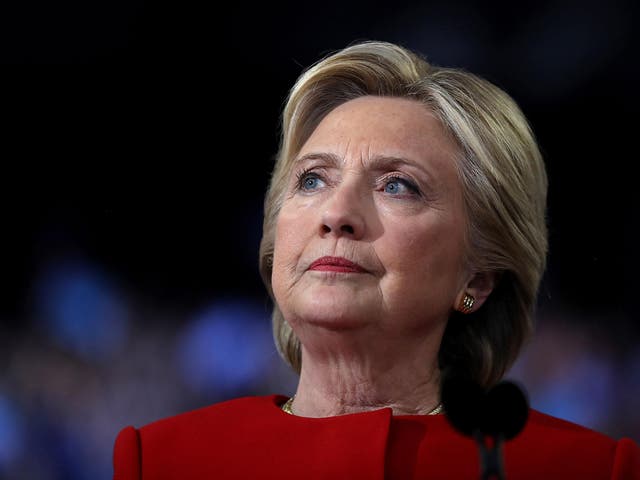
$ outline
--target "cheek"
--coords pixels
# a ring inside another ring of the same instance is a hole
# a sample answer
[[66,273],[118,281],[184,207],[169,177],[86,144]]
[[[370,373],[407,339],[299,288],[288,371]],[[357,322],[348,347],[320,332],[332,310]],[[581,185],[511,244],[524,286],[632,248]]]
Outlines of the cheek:
[[280,213],[276,222],[274,246],[274,253],[272,271],[272,288],[275,299],[284,315],[288,316],[296,301],[296,292],[303,272],[300,265],[301,258],[310,242],[310,225],[297,215],[292,214],[283,208]]
[[286,226],[279,217],[276,224],[274,245],[273,268],[274,283],[279,276],[291,253],[290,240]]
[[295,272],[298,261],[304,249],[306,243],[303,235],[306,230],[304,226],[300,225],[299,218],[289,215],[283,210],[278,217],[276,224],[275,235],[272,281],[275,287],[275,282],[286,282],[290,275]]
[[378,251],[379,255],[387,258],[381,258],[388,269],[415,279],[429,280],[430,283],[441,282],[448,283],[456,278],[461,269],[463,254],[463,234],[458,225],[450,222],[434,221],[421,220],[414,224],[415,228],[407,228],[406,224],[393,225],[387,228],[388,237]]
[[287,241],[287,237],[283,230],[283,227],[279,218],[276,225],[272,272],[272,288],[277,302],[280,303],[284,300],[283,296],[289,282],[286,274],[289,270],[286,266],[290,249]]

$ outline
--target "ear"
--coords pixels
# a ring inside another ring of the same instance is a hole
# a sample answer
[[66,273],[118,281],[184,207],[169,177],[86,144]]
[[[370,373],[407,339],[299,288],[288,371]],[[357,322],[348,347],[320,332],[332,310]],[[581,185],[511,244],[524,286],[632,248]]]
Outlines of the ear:
[[[453,309],[465,313],[469,313],[477,311],[481,307],[493,290],[497,282],[498,276],[497,272],[477,272],[472,274],[469,279],[456,297]],[[469,309],[461,308],[466,294],[474,297],[473,306]]]

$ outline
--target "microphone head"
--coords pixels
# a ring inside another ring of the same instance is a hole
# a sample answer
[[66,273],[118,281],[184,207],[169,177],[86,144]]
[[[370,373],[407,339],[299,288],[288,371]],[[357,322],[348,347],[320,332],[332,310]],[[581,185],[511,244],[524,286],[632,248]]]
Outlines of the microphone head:
[[454,376],[448,375],[442,381],[441,398],[446,417],[455,429],[467,436],[473,436],[477,433],[496,437],[500,436],[506,440],[514,438],[524,427],[528,418],[529,408],[528,401],[523,390],[513,382],[505,381],[499,383],[487,391],[476,383],[463,376]]
[[519,434],[526,424],[529,412],[529,406],[528,401],[523,389],[511,381],[502,381],[487,392],[486,399],[486,409],[482,424],[481,429],[484,434],[495,436],[500,435],[506,440],[512,439]]
[[471,436],[480,428],[482,413],[484,409],[485,392],[480,386],[466,377],[448,375],[444,377],[441,389],[441,399],[446,417],[453,427],[464,435]]

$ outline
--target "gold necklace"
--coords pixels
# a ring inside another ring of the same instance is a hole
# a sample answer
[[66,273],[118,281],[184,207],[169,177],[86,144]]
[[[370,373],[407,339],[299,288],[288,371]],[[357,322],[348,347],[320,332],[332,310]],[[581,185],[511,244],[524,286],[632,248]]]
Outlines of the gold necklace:
[[291,408],[295,395],[291,397],[281,406],[281,409],[285,412],[289,414],[294,415]]
[[[282,410],[288,414],[295,415],[292,410],[292,406],[295,396],[295,395],[287,400],[281,407]],[[443,409],[442,403],[438,403],[435,408],[428,412],[427,415],[436,415],[442,413]]]

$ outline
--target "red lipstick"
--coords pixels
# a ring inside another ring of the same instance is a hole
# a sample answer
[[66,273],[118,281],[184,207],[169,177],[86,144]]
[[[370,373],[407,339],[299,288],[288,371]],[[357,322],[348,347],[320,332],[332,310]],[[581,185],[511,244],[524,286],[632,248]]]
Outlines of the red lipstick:
[[343,273],[366,273],[365,269],[359,265],[344,258],[340,257],[325,256],[316,260],[309,266],[309,270],[338,272]]

